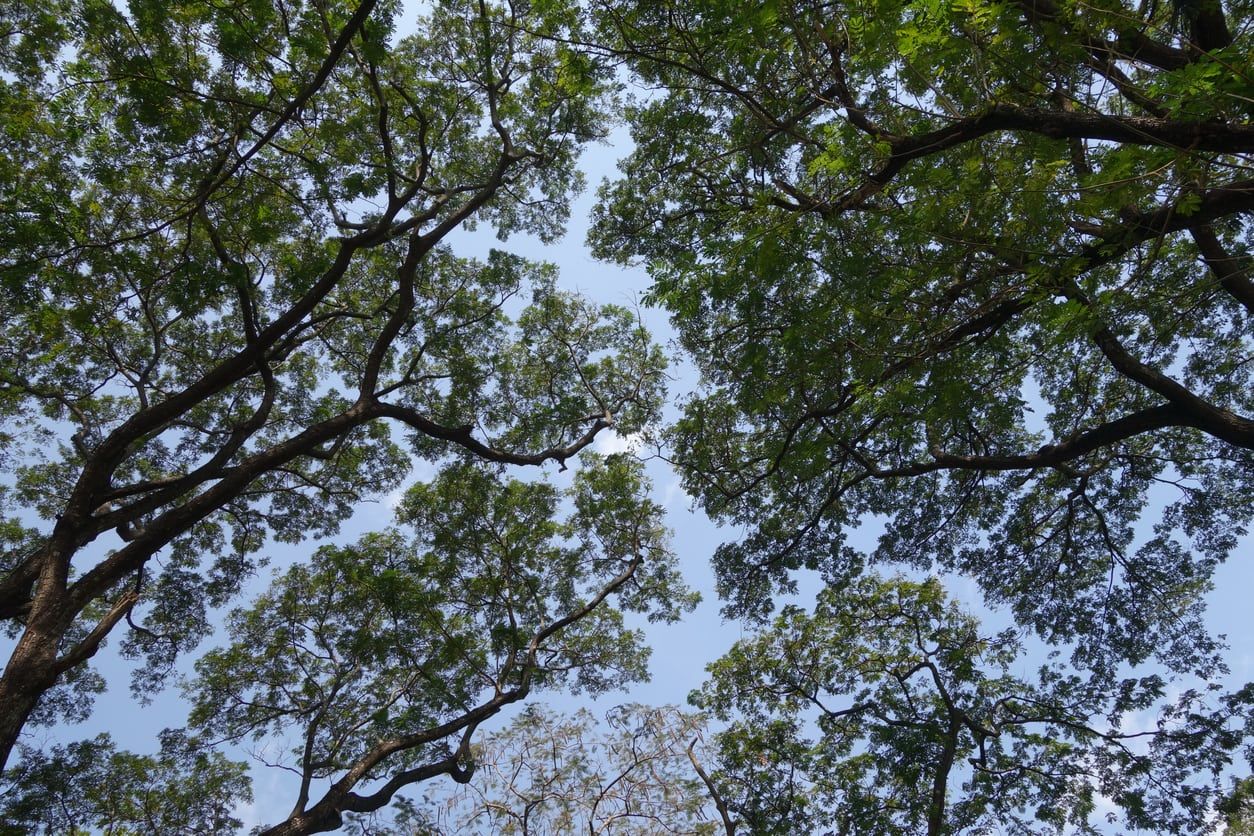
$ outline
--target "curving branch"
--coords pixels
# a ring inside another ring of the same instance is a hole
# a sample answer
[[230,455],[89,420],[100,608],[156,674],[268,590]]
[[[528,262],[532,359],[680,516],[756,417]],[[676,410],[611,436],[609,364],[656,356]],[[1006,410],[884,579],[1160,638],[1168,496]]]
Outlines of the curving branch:
[[[460,766],[467,760],[471,737],[480,724],[511,704],[521,701],[530,694],[536,672],[541,668],[538,655],[545,641],[592,613],[633,577],[643,562],[643,554],[637,553],[622,571],[608,582],[587,602],[536,631],[528,642],[521,666],[505,665],[494,684],[496,692],[491,698],[457,717],[416,732],[379,741],[349,767],[343,776],[334,782],[321,799],[306,810],[297,810],[285,821],[262,832],[262,836],[297,836],[333,830],[341,825],[343,812],[371,812],[385,806],[399,789],[446,773],[459,783],[469,782],[474,768]],[[381,788],[365,796],[353,791],[391,756],[444,740],[459,733],[462,737],[456,750],[446,757],[393,775]],[[517,673],[517,684],[511,688],[500,688],[502,682]]]
[[433,421],[414,409],[396,404],[379,402],[372,407],[372,412],[378,416],[392,418],[432,438],[451,442],[488,461],[514,465],[540,465],[552,460],[564,469],[566,461],[591,445],[600,431],[614,426],[613,418],[604,416],[589,416],[591,427],[574,440],[563,446],[550,447],[535,453],[520,453],[498,449],[476,439],[471,425],[449,427]]
[[706,787],[707,791],[714,802],[725,832],[727,836],[735,836],[737,828],[737,823],[731,816],[729,807],[711,778],[695,755],[695,747],[699,739],[695,737],[686,750],[687,756],[698,776]]
[[1222,287],[1243,306],[1249,315],[1254,316],[1254,281],[1251,277],[1251,260],[1249,256],[1240,256],[1233,254],[1225,247],[1209,224],[1198,224],[1187,228],[1197,246],[1203,260]]

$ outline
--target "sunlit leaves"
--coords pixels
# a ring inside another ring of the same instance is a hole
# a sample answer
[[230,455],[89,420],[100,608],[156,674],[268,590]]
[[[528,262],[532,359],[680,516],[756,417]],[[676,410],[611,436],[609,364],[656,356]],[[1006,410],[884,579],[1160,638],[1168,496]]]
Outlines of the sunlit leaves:
[[[493,464],[566,464],[610,427],[633,433],[658,420],[665,360],[631,313],[554,290],[554,269],[500,250],[479,261],[453,252],[446,238],[458,229],[486,223],[503,239],[520,232],[551,242],[564,231],[581,146],[605,134],[614,71],[581,44],[584,24],[572,3],[504,4],[451,1],[422,5],[400,34],[397,2],[225,3],[77,0],[42,12],[5,11],[0,143],[0,322],[0,415],[10,480],[4,519],[40,521],[37,535],[6,538],[0,610],[30,653],[0,681],[15,706],[0,744],[8,752],[28,711],[90,710],[49,689],[58,676],[87,694],[100,684],[82,665],[120,622],[133,630],[121,651],[145,659],[135,678],[141,694],[159,686],[263,560],[266,543],[330,538],[361,503],[393,492],[424,458],[443,466],[462,455]],[[577,653],[588,688],[641,670],[627,661],[601,676],[602,634],[589,628]],[[635,642],[607,615],[615,652],[630,656]],[[290,582],[315,595],[329,567]],[[59,578],[48,597],[33,594],[40,575]],[[561,604],[576,605],[574,577]],[[376,542],[361,559],[389,552]]]

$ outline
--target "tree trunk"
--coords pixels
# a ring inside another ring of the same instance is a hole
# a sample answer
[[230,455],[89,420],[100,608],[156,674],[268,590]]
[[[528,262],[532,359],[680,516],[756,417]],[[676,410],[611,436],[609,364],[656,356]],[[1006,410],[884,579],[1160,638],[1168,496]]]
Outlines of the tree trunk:
[[45,692],[54,686],[57,678],[56,653],[62,631],[54,624],[43,624],[54,620],[47,617],[40,618],[32,612],[32,617],[11,656],[0,679],[0,772],[4,769],[28,718]]

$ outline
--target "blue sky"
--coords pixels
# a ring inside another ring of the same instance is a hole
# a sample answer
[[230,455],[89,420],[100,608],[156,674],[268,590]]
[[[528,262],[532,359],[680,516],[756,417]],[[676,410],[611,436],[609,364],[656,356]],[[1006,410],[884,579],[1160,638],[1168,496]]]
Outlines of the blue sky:
[[[610,693],[593,702],[556,693],[539,696],[558,709],[571,712],[586,704],[598,715],[619,702],[684,703],[689,692],[704,682],[704,668],[745,633],[741,624],[720,618],[709,561],[715,545],[736,536],[736,530],[716,528],[700,511],[693,509],[674,472],[663,462],[654,458],[648,465],[657,501],[665,507],[674,536],[673,543],[688,583],[704,595],[702,605],[679,625],[640,624],[654,649],[651,666],[652,680],[625,693]],[[502,245],[487,228],[456,234],[451,243],[461,255],[484,255],[491,247],[502,247],[530,258],[552,261],[560,267],[561,285],[603,303],[637,306],[649,283],[643,270],[622,268],[593,260],[584,243],[596,182],[615,175],[615,163],[630,147],[624,130],[618,130],[609,144],[590,147],[582,162],[591,187],[576,201],[567,237],[552,246],[518,235]],[[80,727],[36,731],[32,741],[81,739],[108,730],[121,746],[137,751],[155,750],[155,734],[163,727],[184,725],[187,710],[175,687],[157,696],[150,706],[140,707],[131,700],[127,687],[129,665],[106,650],[96,660],[110,682],[110,691],[99,698],[92,718]],[[1208,619],[1215,633],[1228,634],[1231,684],[1251,679],[1254,660],[1254,619],[1250,618],[1249,596],[1254,587],[1254,540],[1248,537],[1216,575]],[[288,813],[293,797],[291,775],[259,766],[254,773],[255,802],[242,811],[251,825],[272,822]],[[344,541],[390,522],[390,509],[385,501],[365,504],[336,540]],[[264,587],[272,570],[304,557],[313,548],[308,544],[300,546],[276,545],[269,549],[271,569],[263,570],[251,587],[254,592]],[[695,372],[680,360],[672,366],[671,400],[696,386]],[[641,307],[641,314],[659,342],[666,343],[672,336],[665,314]],[[951,594],[978,606],[974,584],[969,579],[949,578]],[[610,433],[599,439],[596,447],[604,453],[630,448],[633,441]],[[868,523],[856,534],[863,546],[872,546],[877,526]],[[549,466],[544,476],[564,485],[571,477]],[[803,578],[801,602],[818,589],[816,580]],[[504,713],[483,730],[503,727],[513,712]],[[434,469],[419,463],[414,478],[430,477]],[[988,613],[991,627],[1007,623],[1003,615]]]
[[[654,458],[648,465],[657,500],[667,509],[674,545],[689,584],[703,593],[705,600],[693,614],[676,625],[644,625],[654,650],[651,681],[624,694],[608,694],[591,706],[598,714],[617,702],[681,703],[704,679],[704,668],[744,633],[740,624],[720,619],[709,560],[717,543],[736,537],[736,530],[717,528],[693,508],[668,465]],[[576,201],[567,237],[551,247],[525,236],[516,236],[501,245],[486,228],[454,236],[453,245],[461,255],[483,255],[490,247],[502,247],[528,257],[553,262],[559,266],[562,285],[603,303],[638,306],[649,282],[642,270],[622,268],[594,261],[583,242],[597,182],[615,174],[615,162],[629,150],[625,130],[618,130],[609,144],[594,146],[585,153],[583,167],[591,187]],[[98,700],[92,719],[81,727],[36,731],[32,740],[74,740],[108,730],[120,745],[138,751],[153,751],[160,728],[184,725],[186,708],[175,687],[158,696],[150,707],[140,707],[131,700],[127,687],[128,665],[106,650],[97,660],[112,689]],[[1254,538],[1247,537],[1216,575],[1209,613],[1211,630],[1228,636],[1232,684],[1254,678],[1254,625],[1249,601],[1254,585]],[[247,812],[252,825],[285,816],[293,801],[286,775],[259,769],[255,774],[256,801]],[[359,532],[388,524],[391,509],[384,502],[364,505],[338,539],[349,540]],[[673,367],[672,398],[692,389],[696,382],[693,370],[679,361]],[[672,338],[665,314],[641,307],[643,319],[661,343]],[[273,566],[280,566],[308,555],[311,546],[274,546],[270,551]],[[627,448],[631,441],[608,433],[596,445],[605,452]],[[951,591],[970,602],[977,600],[970,580],[955,579]],[[550,701],[559,709],[572,711],[585,701],[562,697]],[[859,533],[863,545],[871,546],[876,526],[869,524]],[[569,477],[550,466],[546,474],[560,484]],[[270,573],[264,569],[252,589],[261,589]],[[503,727],[509,715],[504,715],[484,730]],[[803,599],[816,588],[813,582],[803,585]],[[1005,623],[1002,617],[993,615],[993,623]],[[420,467],[416,475],[431,474]]]
[[[652,459],[647,468],[654,483],[655,499],[667,509],[675,549],[688,583],[702,593],[704,600],[697,610],[677,625],[651,625],[640,621],[653,649],[650,680],[623,693],[612,693],[595,700],[554,693],[532,697],[569,713],[584,705],[599,715],[619,702],[685,703],[688,693],[703,684],[706,667],[747,631],[741,623],[723,621],[714,591],[710,558],[716,545],[736,537],[736,530],[715,527],[682,491],[677,475],[663,461]],[[584,243],[597,182],[616,175],[616,163],[631,147],[625,129],[617,130],[608,144],[590,147],[582,161],[590,186],[576,201],[566,237],[555,245],[548,246],[526,236],[514,236],[502,245],[487,229],[454,235],[451,242],[461,255],[486,255],[487,249],[500,246],[533,259],[551,261],[559,266],[562,286],[603,303],[637,306],[650,283],[642,269],[626,269],[594,260]],[[1254,588],[1254,538],[1247,537],[1216,575],[1208,619],[1214,633],[1228,635],[1232,673],[1225,680],[1233,686],[1254,678],[1254,619],[1250,618],[1247,599]],[[672,367],[670,419],[676,415],[674,399],[696,387],[696,372],[678,357]],[[980,596],[969,578],[947,577],[950,593],[980,613]],[[666,343],[674,336],[664,312],[641,308],[642,317],[659,342]],[[604,453],[630,448],[633,442],[610,433],[599,438],[597,448]],[[363,509],[360,524],[364,527],[386,523],[387,507],[373,506]],[[855,534],[852,544],[872,548],[879,527],[871,520]],[[819,586],[816,577],[803,577],[798,602],[808,602]],[[981,610],[991,631],[1010,624],[1007,615]],[[256,813],[265,813],[264,789],[271,779],[258,778]],[[1018,673],[1031,677],[1041,657],[1028,656]],[[564,485],[570,477],[549,466],[544,476]],[[510,710],[483,728],[487,731],[503,727],[514,712]],[[278,814],[286,813],[287,793],[271,808]],[[1142,525],[1147,532],[1154,519],[1152,505]],[[1131,724],[1152,722],[1147,718],[1129,718]]]

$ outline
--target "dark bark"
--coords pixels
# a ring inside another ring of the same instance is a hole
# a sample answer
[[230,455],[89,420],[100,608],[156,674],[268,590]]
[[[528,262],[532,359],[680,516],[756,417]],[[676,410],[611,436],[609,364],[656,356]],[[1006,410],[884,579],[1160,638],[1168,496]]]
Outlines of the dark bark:
[[[482,459],[513,464],[561,463],[589,445],[597,434],[613,423],[613,417],[589,418],[589,429],[569,444],[532,454],[496,449],[474,438],[469,427],[446,427],[411,409],[382,403],[376,390],[383,361],[412,313],[414,276],[419,264],[445,237],[488,203],[509,181],[511,170],[529,159],[514,148],[508,132],[498,124],[501,142],[495,164],[482,182],[459,189],[424,206],[411,207],[427,174],[419,172],[406,192],[393,194],[380,218],[340,240],[332,263],[310,288],[261,328],[246,289],[240,288],[244,344],[177,392],[151,403],[144,397],[137,411],[92,446],[74,438],[85,461],[48,539],[0,582],[0,615],[24,621],[24,631],[0,681],[0,769],[4,766],[28,715],[61,673],[89,658],[134,601],[107,616],[92,630],[88,640],[56,657],[66,634],[84,609],[139,571],[157,552],[244,493],[258,478],[303,457],[318,457],[325,447],[367,422],[394,419],[425,435],[459,446]],[[358,402],[346,411],[237,461],[238,454],[265,424],[277,392],[269,365],[285,356],[313,323],[311,318],[348,273],[356,255],[404,236],[410,239],[395,281],[401,302],[381,326],[364,361]],[[214,455],[190,472],[167,478],[114,485],[115,474],[142,443],[179,422],[207,400],[250,378],[261,380],[264,393],[250,419],[233,428]],[[203,208],[207,199],[278,135],[324,85],[375,7],[375,0],[365,0],[338,34],[313,78],[301,89],[257,140],[229,166],[220,160],[191,199],[185,217],[200,217],[221,264],[237,267]],[[116,530],[126,544],[70,581],[70,563],[81,549],[109,530]]]
[[[344,278],[356,252],[380,245],[412,229],[409,249],[397,279],[402,288],[412,281],[417,264],[449,233],[490,200],[505,182],[508,170],[522,159],[505,149],[490,177],[440,222],[421,235],[417,231],[429,212],[395,224],[395,219],[413,194],[397,200],[372,227],[341,241],[333,264],[300,298],[263,329],[249,333],[245,345],[177,393],[140,409],[88,451],[81,471],[47,542],[0,583],[0,612],[25,619],[25,629],[0,681],[0,769],[5,765],[29,713],[64,670],[89,658],[122,614],[94,633],[91,648],[72,649],[68,657],[55,656],[65,635],[84,608],[141,568],[164,547],[239,496],[260,476],[304,456],[315,456],[320,448],[369,421],[395,418],[432,437],[455,443],[486,459],[508,463],[536,464],[577,454],[610,422],[598,420],[575,444],[531,455],[495,450],[471,437],[469,427],[447,428],[412,411],[379,403],[372,394],[381,359],[403,324],[394,316],[385,324],[370,354],[361,386],[367,394],[346,412],[308,428],[231,466],[227,464],[264,422],[273,393],[270,386],[252,419],[234,430],[214,457],[197,469],[169,481],[114,488],[113,475],[142,441],[170,426],[201,403],[253,375],[268,377],[268,353],[277,352],[307,325],[308,318]],[[78,551],[110,529],[117,529],[127,544],[69,583],[69,564]],[[183,498],[203,485],[212,485],[185,502]],[[361,27],[360,13],[350,25]]]
[[[1140,21],[1130,17],[1125,28],[1117,30],[1113,40],[1084,31],[1072,31],[1090,51],[1116,58],[1142,63],[1164,70],[1175,70],[1186,66],[1191,60],[1190,53],[1152,39],[1137,25]],[[1068,22],[1060,17],[1060,11],[1055,0],[1019,0],[1019,5],[1028,21],[1037,24],[1045,22],[1064,25]]]
[[942,836],[947,830],[945,819],[948,779],[954,763],[959,734],[962,726],[961,719],[953,715],[944,733],[941,756],[935,765],[927,815],[927,836]]
[[1189,226],[1189,231],[1195,242],[1203,259],[1221,286],[1236,300],[1243,306],[1249,315],[1254,316],[1254,282],[1251,278],[1251,259],[1247,256],[1238,256],[1227,250],[1209,225]]

